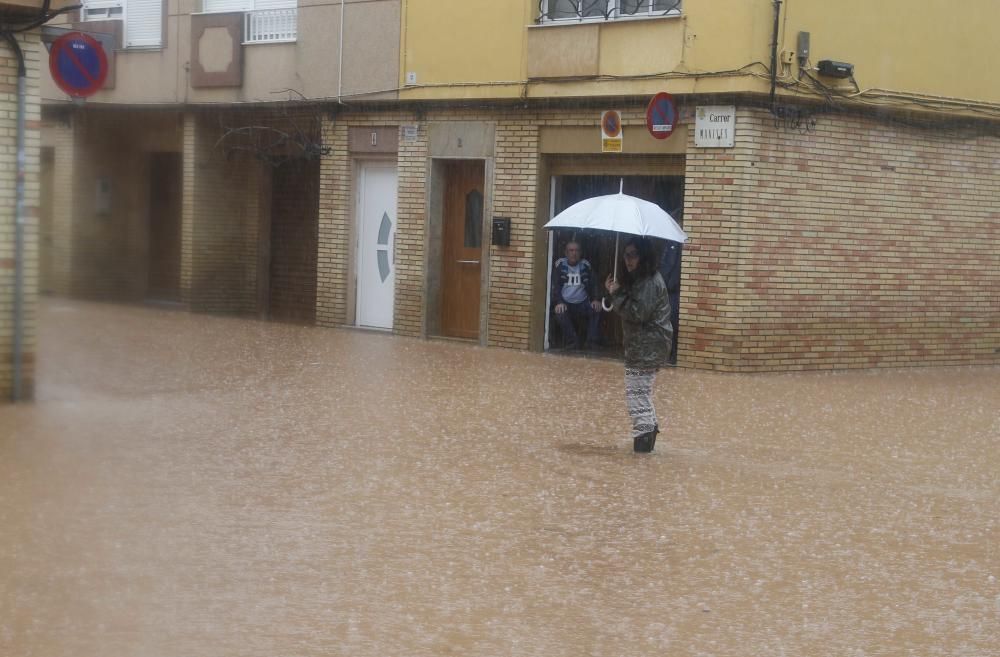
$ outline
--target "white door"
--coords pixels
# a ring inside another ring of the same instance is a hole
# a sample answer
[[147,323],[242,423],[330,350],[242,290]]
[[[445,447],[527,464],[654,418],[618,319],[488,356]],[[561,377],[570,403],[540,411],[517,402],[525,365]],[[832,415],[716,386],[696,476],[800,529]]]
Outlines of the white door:
[[364,163],[360,169],[358,211],[357,278],[357,326],[391,329],[393,324],[394,283],[394,241],[397,217],[396,210],[397,176],[396,165],[388,163]]

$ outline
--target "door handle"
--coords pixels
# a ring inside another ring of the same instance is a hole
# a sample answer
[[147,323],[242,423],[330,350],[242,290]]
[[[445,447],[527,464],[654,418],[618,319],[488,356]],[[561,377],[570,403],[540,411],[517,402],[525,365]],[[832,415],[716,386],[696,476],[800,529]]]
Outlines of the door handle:
[[457,260],[458,263],[463,264],[480,264],[480,260]]

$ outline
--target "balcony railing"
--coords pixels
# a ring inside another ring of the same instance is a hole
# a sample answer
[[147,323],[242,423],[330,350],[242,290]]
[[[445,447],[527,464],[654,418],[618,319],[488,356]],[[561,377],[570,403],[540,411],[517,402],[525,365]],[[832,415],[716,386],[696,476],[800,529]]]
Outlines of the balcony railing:
[[266,43],[293,42],[297,39],[297,8],[288,8],[284,9],[275,9],[248,11],[245,16],[244,44]]

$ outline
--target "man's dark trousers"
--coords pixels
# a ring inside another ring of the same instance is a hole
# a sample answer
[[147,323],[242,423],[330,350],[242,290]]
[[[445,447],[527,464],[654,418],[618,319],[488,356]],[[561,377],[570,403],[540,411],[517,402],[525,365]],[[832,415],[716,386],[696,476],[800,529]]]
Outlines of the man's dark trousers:
[[594,310],[589,301],[576,304],[565,303],[567,310],[556,315],[563,337],[563,345],[573,344],[578,348],[583,346],[576,334],[574,326],[574,319],[580,317],[586,317],[588,322],[587,327],[587,342],[593,345],[597,344],[600,315],[600,311]]

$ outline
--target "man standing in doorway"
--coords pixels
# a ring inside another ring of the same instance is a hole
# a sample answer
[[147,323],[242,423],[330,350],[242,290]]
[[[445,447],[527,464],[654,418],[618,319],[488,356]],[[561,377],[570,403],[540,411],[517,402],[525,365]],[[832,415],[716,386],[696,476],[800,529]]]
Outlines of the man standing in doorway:
[[[558,259],[553,269],[551,296],[557,321],[562,331],[563,343],[566,348],[591,348],[598,344],[598,328],[601,306],[596,294],[596,286],[590,262],[581,258],[580,244],[571,240],[565,247],[565,257]],[[582,344],[576,333],[573,320],[578,317],[587,317],[587,331],[586,342]]]

